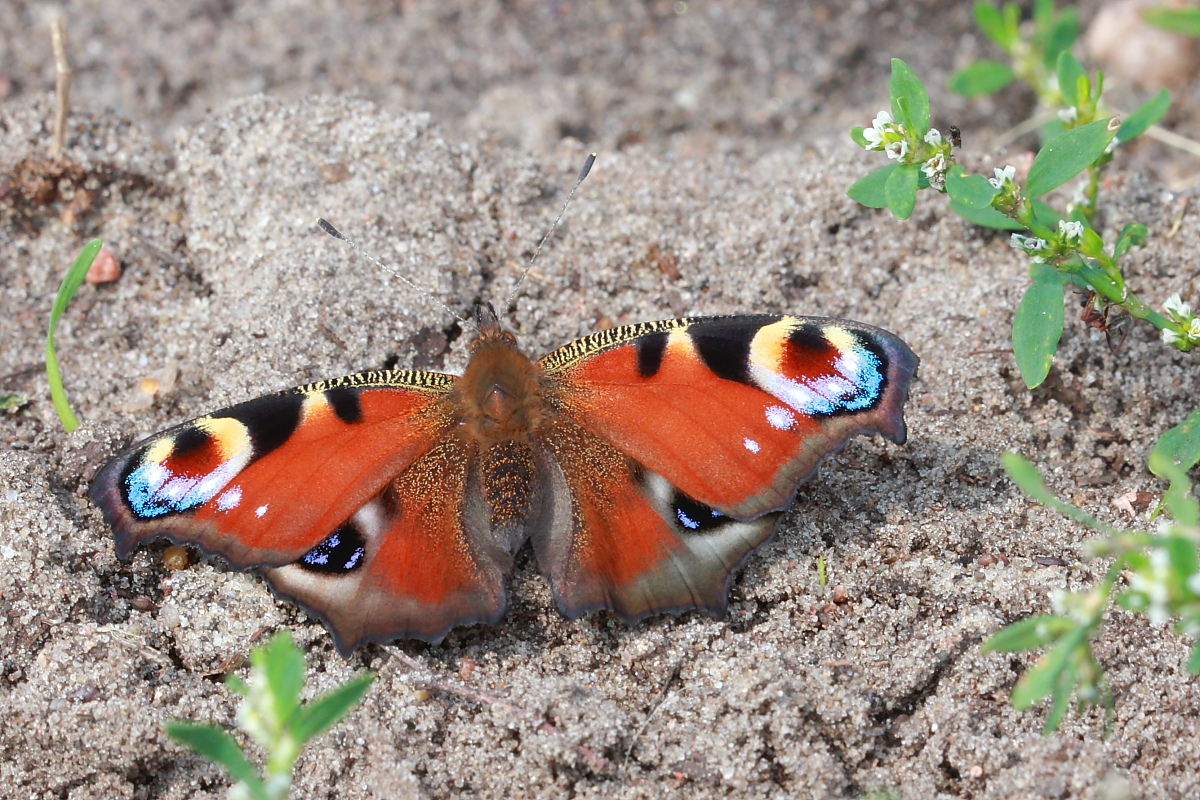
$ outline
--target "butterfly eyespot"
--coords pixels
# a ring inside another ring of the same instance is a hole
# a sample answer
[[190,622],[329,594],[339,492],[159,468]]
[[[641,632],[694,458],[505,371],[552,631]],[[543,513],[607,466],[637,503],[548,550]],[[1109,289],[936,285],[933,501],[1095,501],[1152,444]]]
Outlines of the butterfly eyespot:
[[295,563],[306,570],[326,574],[343,574],[351,572],[362,566],[365,554],[365,546],[362,538],[352,523],[348,523],[341,526],[310,550]]
[[699,533],[714,529],[731,522],[731,518],[702,503],[676,491],[672,499],[671,507],[679,524],[687,531]]

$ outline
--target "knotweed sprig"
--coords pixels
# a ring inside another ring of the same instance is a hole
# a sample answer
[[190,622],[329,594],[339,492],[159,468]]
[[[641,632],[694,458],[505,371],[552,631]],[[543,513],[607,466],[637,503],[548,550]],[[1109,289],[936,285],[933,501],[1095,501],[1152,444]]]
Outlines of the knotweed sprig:
[[293,765],[305,743],[334,725],[359,702],[373,679],[372,673],[365,673],[307,704],[298,700],[305,681],[305,657],[294,645],[288,632],[280,631],[264,646],[250,652],[251,671],[248,683],[230,674],[226,679],[227,686],[243,697],[237,714],[238,726],[267,753],[265,777],[253,767],[234,738],[219,726],[177,721],[168,722],[166,729],[168,735],[227,770],[236,782],[230,791],[230,800],[285,800],[291,790]]
[[[1159,626],[1174,620],[1174,631],[1194,641],[1186,669],[1200,674],[1200,554],[1200,505],[1194,495],[1187,471],[1200,462],[1200,409],[1161,437],[1149,457],[1149,470],[1170,483],[1155,516],[1165,509],[1171,519],[1161,519],[1156,533],[1115,529],[1052,495],[1035,468],[1017,453],[1005,453],[1001,461],[1012,480],[1031,498],[1103,534],[1085,546],[1090,557],[1109,557],[1114,560],[1100,583],[1084,592],[1054,591],[1050,599],[1053,613],[1028,618],[1004,627],[983,644],[984,652],[1046,650],[1035,665],[1023,674],[1012,691],[1011,703],[1023,710],[1047,698],[1051,700],[1044,726],[1046,734],[1056,730],[1075,696],[1077,706],[1102,705],[1111,712],[1114,701],[1105,683],[1103,670],[1090,647],[1113,602]],[[1116,591],[1124,578],[1127,588]]]
[[[868,207],[888,208],[899,220],[911,216],[920,189],[931,189],[949,196],[952,208],[971,222],[1015,231],[1009,243],[1029,258],[1031,282],[1014,316],[1012,342],[1019,371],[1030,389],[1041,384],[1047,376],[1063,330],[1065,286],[1073,285],[1094,293],[1091,312],[1097,314],[1114,305],[1162,330],[1164,342],[1181,350],[1192,350],[1200,338],[1192,334],[1193,316],[1163,315],[1129,289],[1119,265],[1120,258],[1146,237],[1147,229],[1139,223],[1127,223],[1110,246],[1091,226],[1101,171],[1112,159],[1115,148],[1139,135],[1165,112],[1166,104],[1152,100],[1124,121],[1097,117],[1103,75],[1089,79],[1070,52],[1059,55],[1057,79],[1076,110],[1062,132],[1046,143],[1034,159],[1022,186],[1012,165],[995,169],[993,178],[968,174],[955,158],[952,144],[930,125],[930,106],[924,86],[904,62],[893,58],[889,91],[892,108],[879,112],[870,128],[856,127],[850,133],[853,140],[867,151],[883,151],[892,162],[852,184],[847,195]],[[1087,173],[1086,188],[1061,214],[1040,199],[1082,173]]]

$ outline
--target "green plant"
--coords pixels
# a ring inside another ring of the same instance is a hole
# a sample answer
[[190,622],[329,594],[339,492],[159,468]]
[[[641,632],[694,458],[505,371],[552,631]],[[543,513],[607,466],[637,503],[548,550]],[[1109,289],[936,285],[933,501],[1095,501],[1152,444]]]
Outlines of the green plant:
[[1166,6],[1157,6],[1140,10],[1141,15],[1148,23],[1172,32],[1192,37],[1200,37],[1200,7],[1192,6],[1175,8]]
[[967,96],[977,96],[995,93],[1017,79],[1032,88],[1045,107],[1059,106],[1063,100],[1057,79],[1058,58],[1069,50],[1077,38],[1079,27],[1078,14],[1072,6],[1057,12],[1053,0],[1035,0],[1028,36],[1022,32],[1021,10],[1016,3],[1008,2],[1000,9],[983,0],[973,5],[974,18],[981,31],[1009,57],[1008,63],[985,59],[978,60],[952,74],[947,83],[949,90]]
[[52,306],[46,338],[46,370],[53,403],[61,421],[68,434],[78,428],[78,422],[70,407],[62,382],[53,341],[55,329],[58,321],[76,291],[82,283],[87,272],[103,244],[97,237],[86,244],[68,270],[61,283]]
[[[1176,297],[1159,313],[1129,290],[1118,261],[1146,237],[1145,225],[1127,223],[1110,246],[1091,225],[1101,169],[1112,160],[1113,148],[1134,138],[1165,112],[1165,105],[1152,100],[1121,124],[1115,119],[1096,119],[1102,76],[1089,80],[1071,54],[1064,52],[1059,56],[1058,77],[1060,84],[1074,87],[1075,113],[1064,131],[1047,142],[1034,158],[1023,188],[1018,184],[1013,166],[996,169],[992,178],[968,174],[955,160],[952,144],[930,125],[930,106],[924,86],[903,61],[893,59],[890,86],[891,111],[881,111],[869,128],[857,127],[851,130],[853,140],[868,151],[882,150],[894,161],[849,186],[848,196],[866,206],[889,209],[899,220],[911,216],[919,190],[931,188],[950,197],[952,207],[968,220],[981,224],[1025,231],[1011,236],[1011,246],[1030,257],[1031,284],[1014,316],[1012,344],[1020,373],[1030,389],[1041,384],[1047,375],[1063,329],[1063,295],[1067,284],[1088,290],[1093,314],[1101,314],[1114,305],[1160,329],[1165,343],[1186,351],[1200,344],[1200,320]],[[1085,171],[1087,188],[1061,214],[1039,199]]]
[[[1200,638],[1200,508],[1186,472],[1200,462],[1200,409],[1162,435],[1148,458],[1150,471],[1168,481],[1168,488],[1154,516],[1165,510],[1171,520],[1160,520],[1157,533],[1116,529],[1054,496],[1030,462],[1013,452],[1002,455],[1003,466],[1013,480],[1029,497],[1103,534],[1085,545],[1089,556],[1114,559],[1100,584],[1085,592],[1056,592],[1052,598],[1053,613],[1031,617],[1002,628],[983,645],[984,652],[1047,649],[1035,665],[1020,677],[1010,697],[1015,708],[1024,709],[1050,697],[1044,732],[1054,732],[1066,713],[1073,693],[1080,707],[1098,703],[1111,710],[1113,700],[1104,682],[1103,671],[1092,650],[1090,641],[1097,636],[1118,586],[1124,584],[1114,602],[1158,625],[1175,618],[1175,631],[1194,640]],[[1187,666],[1189,671],[1200,674],[1200,643],[1194,644]]]
[[230,674],[226,679],[227,687],[243,697],[238,710],[238,726],[267,753],[265,777],[251,764],[234,738],[221,727],[175,720],[168,723],[166,729],[169,736],[186,745],[198,754],[225,768],[237,782],[229,793],[232,800],[281,800],[287,797],[291,787],[293,765],[305,743],[334,725],[359,702],[373,679],[372,673],[365,673],[307,704],[301,703],[299,697],[305,681],[305,659],[286,631],[280,631],[266,646],[257,648],[250,653],[251,671],[248,683]]

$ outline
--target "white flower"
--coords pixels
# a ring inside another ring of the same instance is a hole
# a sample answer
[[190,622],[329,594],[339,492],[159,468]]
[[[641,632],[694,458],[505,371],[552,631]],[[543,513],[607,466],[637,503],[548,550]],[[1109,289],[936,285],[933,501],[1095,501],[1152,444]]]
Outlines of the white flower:
[[1160,332],[1164,343],[1168,345],[1174,345],[1183,340],[1183,337],[1175,331],[1169,328],[1165,328]]
[[1188,332],[1188,337],[1193,340],[1200,340],[1200,317],[1194,317],[1191,321]]
[[883,135],[891,131],[894,121],[890,113],[886,110],[881,110],[872,122],[872,127],[863,129],[863,137],[868,143],[864,148],[868,150],[877,150],[883,148]]
[[890,159],[901,159],[908,153],[908,142],[904,138],[887,144],[884,149]]
[[1179,293],[1175,292],[1163,303],[1163,307],[1167,314],[1179,321],[1183,321],[1192,317],[1192,311],[1189,304],[1183,302]]
[[1013,233],[1010,240],[1010,246],[1016,249],[1020,249],[1029,254],[1037,254],[1048,248],[1046,240],[1040,238]]
[[944,154],[939,152],[929,159],[924,162],[921,168],[923,172],[931,181],[943,175],[946,170],[946,162]]
[[942,137],[939,131],[931,127],[924,137],[926,143],[936,147],[941,145],[943,141]]
[[995,178],[988,179],[992,186],[998,190],[1002,190],[1008,185],[1012,184],[1015,179],[1015,167],[1007,164],[1003,169],[999,168],[994,168]]
[[1060,220],[1058,226],[1061,235],[1067,243],[1077,243],[1083,234],[1084,226],[1082,222],[1076,221]]
[[1078,109],[1074,106],[1072,106],[1067,108],[1061,109],[1057,112],[1058,116],[1063,123],[1068,125],[1078,120]]

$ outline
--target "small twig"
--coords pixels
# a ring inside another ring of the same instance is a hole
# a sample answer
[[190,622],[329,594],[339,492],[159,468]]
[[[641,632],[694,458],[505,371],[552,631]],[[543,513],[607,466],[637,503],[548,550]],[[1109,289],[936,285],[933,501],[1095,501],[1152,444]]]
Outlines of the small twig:
[[1178,232],[1187,210],[1189,198],[1185,196],[1178,201],[1179,208],[1179,212],[1174,221],[1170,230],[1165,237],[1167,240],[1172,239]]
[[619,776],[623,776],[633,749],[653,718],[674,696],[670,694],[670,689],[679,676],[682,668],[682,662],[677,662],[672,668],[660,691],[653,702],[651,710],[634,733],[629,744],[626,749],[618,772]]
[[64,149],[72,72],[67,53],[65,23],[62,17],[56,17],[52,24],[52,40],[56,72],[56,103],[54,129],[51,147],[51,157],[59,157]]
[[584,745],[573,742],[557,728],[529,711],[489,693],[478,690],[463,684],[434,677],[430,670],[412,657],[395,647],[384,648],[398,661],[413,671],[419,673],[418,680],[428,689],[450,693],[475,702],[500,708],[516,718],[534,727],[537,731],[557,738],[577,751],[587,762],[594,772],[601,772],[610,765],[607,760]]
[[1144,133],[1144,135],[1193,155],[1200,156],[1200,142],[1181,135],[1157,125],[1151,125]]
[[0,382],[5,382],[37,372],[43,371],[44,367],[44,363],[31,363],[23,366],[14,371],[4,375],[0,375]]
[[1057,117],[1053,111],[1029,118],[999,134],[985,146],[985,152],[992,152],[1002,149],[1021,137],[1036,130]]

